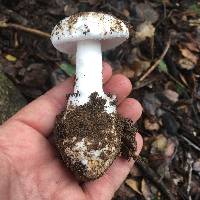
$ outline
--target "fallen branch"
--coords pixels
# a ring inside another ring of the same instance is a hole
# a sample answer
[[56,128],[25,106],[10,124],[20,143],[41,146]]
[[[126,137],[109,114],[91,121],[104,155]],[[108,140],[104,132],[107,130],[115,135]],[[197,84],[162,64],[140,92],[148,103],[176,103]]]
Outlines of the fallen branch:
[[167,199],[171,200],[175,200],[176,199],[163,182],[151,168],[144,162],[136,162],[136,164],[149,180],[164,194],[167,198]]
[[1,22],[0,23],[0,28],[13,28],[17,30],[19,30],[30,33],[43,37],[49,38],[50,36],[50,34],[46,32],[41,31],[33,28],[26,27],[22,25],[11,23],[7,23],[3,21]]
[[153,70],[154,72],[154,69],[158,66],[161,61],[165,56],[169,48],[171,43],[171,39],[170,38],[167,42],[166,46],[163,52],[157,61],[150,67],[149,68],[140,78],[138,82],[140,82],[144,80]]

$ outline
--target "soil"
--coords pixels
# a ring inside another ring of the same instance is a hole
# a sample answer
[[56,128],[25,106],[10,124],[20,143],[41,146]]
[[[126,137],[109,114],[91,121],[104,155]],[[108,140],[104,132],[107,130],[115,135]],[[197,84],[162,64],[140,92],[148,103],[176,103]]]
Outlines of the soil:
[[133,85],[133,90],[130,96],[140,101],[143,107],[143,116],[136,125],[144,139],[144,146],[141,155],[144,162],[138,162],[113,198],[118,200],[127,199],[200,199],[200,163],[199,159],[200,149],[200,87],[199,83],[200,63],[199,55],[200,51],[200,30],[199,26],[200,8],[198,1],[179,0],[151,1],[127,0],[83,0],[76,1],[68,0],[0,0],[0,61],[3,71],[11,80],[29,102],[41,95],[68,76],[64,71],[69,72],[69,66],[75,66],[74,58],[57,52],[51,43],[49,37],[52,29],[63,18],[79,12],[92,11],[111,13],[115,16],[129,23],[133,30],[130,35],[130,39],[115,49],[103,54],[103,58],[112,65],[114,73],[121,73],[128,76]]
[[26,105],[26,101],[24,97],[21,95],[19,91],[13,84],[0,70],[0,109],[1,113],[0,118],[0,125],[6,120],[10,117],[20,109]]

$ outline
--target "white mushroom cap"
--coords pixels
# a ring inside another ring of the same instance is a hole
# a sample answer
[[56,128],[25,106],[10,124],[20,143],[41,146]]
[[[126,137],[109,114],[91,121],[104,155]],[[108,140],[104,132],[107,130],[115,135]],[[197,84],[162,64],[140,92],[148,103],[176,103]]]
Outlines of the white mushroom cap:
[[90,12],[82,12],[84,13],[79,13],[66,18],[60,21],[59,25],[56,25],[52,32],[51,39],[54,46],[60,51],[64,53],[73,54],[76,52],[76,42],[84,40],[98,40],[101,42],[102,50],[103,51],[113,48],[117,46],[126,40],[129,36],[129,31],[127,25],[123,21],[118,19],[111,15],[102,13]]

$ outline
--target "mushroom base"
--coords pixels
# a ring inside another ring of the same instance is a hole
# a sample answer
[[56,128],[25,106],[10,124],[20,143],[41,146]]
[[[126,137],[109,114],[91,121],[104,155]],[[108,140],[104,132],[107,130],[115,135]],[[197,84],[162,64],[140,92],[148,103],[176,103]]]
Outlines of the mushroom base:
[[110,165],[112,164],[116,157],[121,155],[127,159],[135,158],[136,145],[135,134],[136,130],[130,120],[124,119],[116,113],[108,114],[105,109],[106,100],[98,96],[98,93],[92,93],[90,97],[90,101],[84,105],[75,107],[69,106],[59,115],[57,116],[56,125],[54,130],[55,144],[65,164],[74,174],[80,181],[86,181],[96,179],[103,175]]

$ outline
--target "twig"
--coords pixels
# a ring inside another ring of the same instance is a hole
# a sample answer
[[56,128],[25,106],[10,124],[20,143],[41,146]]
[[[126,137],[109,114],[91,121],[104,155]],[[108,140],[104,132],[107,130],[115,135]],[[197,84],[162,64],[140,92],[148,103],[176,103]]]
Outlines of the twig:
[[169,78],[177,84],[181,86],[183,88],[185,88],[188,87],[184,85],[174,77],[174,76],[167,72],[164,72]]
[[17,30],[21,30],[22,31],[27,32],[40,36],[48,38],[50,37],[50,34],[46,32],[41,31],[33,28],[26,27],[22,25],[11,23],[7,23],[3,21],[1,22],[0,23],[0,28],[13,28]]
[[183,123],[182,126],[180,128],[180,132],[179,133],[185,137],[198,147],[199,147],[200,150],[200,139],[196,136],[194,136],[192,132],[190,132],[192,131],[187,128],[189,127],[186,127]]
[[164,10],[164,19],[166,19],[167,14],[166,5],[165,1],[162,1],[163,6]]
[[149,180],[153,183],[154,183],[155,187],[156,185],[157,187],[167,198],[167,199],[171,200],[175,200],[176,199],[163,182],[157,175],[146,163],[142,162],[136,162],[136,164],[143,172]]
[[184,136],[180,135],[179,137],[180,137],[192,147],[200,152],[200,148],[195,144],[189,140],[189,139]]
[[157,81],[161,79],[161,77],[157,76],[152,77],[150,80],[146,80],[143,82],[139,83],[139,86],[137,83],[135,87],[133,87],[133,90],[137,90],[142,88],[153,83],[153,82]]
[[190,193],[191,187],[192,176],[192,172],[193,168],[192,167],[193,161],[190,153],[187,154],[187,160],[188,166],[189,170],[188,168],[189,172],[188,177],[188,181],[187,192],[189,200],[192,200]]
[[143,74],[140,78],[138,82],[140,82],[144,80],[154,69],[158,66],[161,61],[165,56],[169,48],[171,43],[171,39],[169,37],[169,40],[168,40],[165,48],[163,52],[157,61]]

